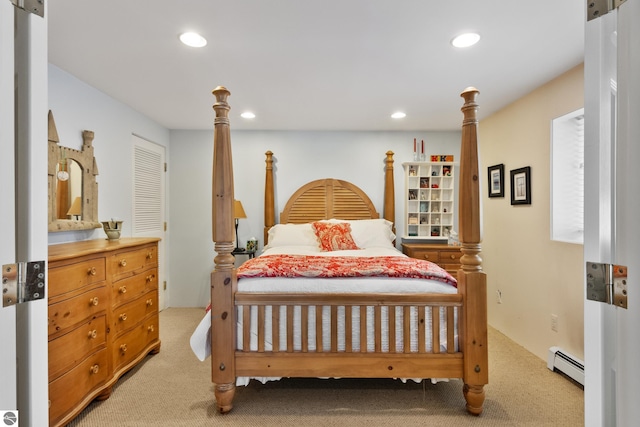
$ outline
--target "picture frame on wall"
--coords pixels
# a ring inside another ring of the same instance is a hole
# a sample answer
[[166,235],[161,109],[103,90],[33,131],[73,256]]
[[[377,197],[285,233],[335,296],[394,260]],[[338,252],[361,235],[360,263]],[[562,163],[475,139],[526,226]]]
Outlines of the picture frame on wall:
[[522,167],[524,168],[515,169],[510,171],[511,185],[511,205],[531,205],[531,167]]
[[497,197],[504,197],[504,164],[499,164],[488,167],[488,197],[492,198]]

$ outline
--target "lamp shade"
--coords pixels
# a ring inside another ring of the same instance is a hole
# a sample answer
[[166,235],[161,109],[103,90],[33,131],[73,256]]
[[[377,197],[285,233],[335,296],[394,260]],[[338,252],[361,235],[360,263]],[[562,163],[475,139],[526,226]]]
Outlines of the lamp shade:
[[234,217],[235,219],[242,218],[247,218],[246,214],[244,210],[241,202],[237,200],[234,200]]
[[82,213],[81,199],[80,197],[76,197],[73,202],[71,206],[67,212],[67,215],[80,216]]

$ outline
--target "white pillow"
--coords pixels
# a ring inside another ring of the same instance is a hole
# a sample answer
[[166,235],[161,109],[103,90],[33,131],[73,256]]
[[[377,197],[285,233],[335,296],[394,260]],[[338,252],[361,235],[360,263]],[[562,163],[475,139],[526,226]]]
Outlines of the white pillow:
[[268,243],[267,247],[271,248],[283,246],[318,246],[318,241],[310,222],[303,224],[277,224],[270,228],[268,234]]
[[392,230],[393,223],[385,219],[348,220],[332,219],[329,222],[348,222],[351,227],[351,235],[356,244],[360,248],[383,247],[388,247],[395,248],[394,241],[396,237]]

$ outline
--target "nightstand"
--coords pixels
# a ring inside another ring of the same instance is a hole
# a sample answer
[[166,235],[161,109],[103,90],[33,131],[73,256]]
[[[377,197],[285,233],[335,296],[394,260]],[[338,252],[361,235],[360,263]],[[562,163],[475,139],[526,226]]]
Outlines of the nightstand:
[[233,256],[236,257],[239,255],[244,255],[248,256],[248,259],[251,259],[255,257],[256,250],[250,251],[248,251],[242,248],[239,250],[233,250],[232,253]]
[[441,267],[448,271],[453,277],[457,278],[457,270],[461,267],[460,260],[462,255],[460,246],[452,246],[445,244],[411,243],[402,243],[402,249],[403,253],[413,258],[427,260],[439,265]]

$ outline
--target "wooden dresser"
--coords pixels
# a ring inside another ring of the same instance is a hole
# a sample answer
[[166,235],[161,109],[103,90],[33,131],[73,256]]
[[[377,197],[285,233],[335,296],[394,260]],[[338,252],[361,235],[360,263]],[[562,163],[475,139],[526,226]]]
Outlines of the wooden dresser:
[[115,382],[149,353],[157,353],[160,348],[158,314],[158,239],[140,238],[123,238],[116,241],[92,240],[49,246],[48,271],[48,289],[49,409],[51,427],[65,425],[82,411],[93,399],[107,399]]
[[452,246],[445,244],[410,243],[402,243],[403,253],[413,258],[420,259],[425,259],[437,264],[449,272],[452,276],[457,278],[457,270],[461,267],[460,260],[462,254],[460,250],[461,246]]

